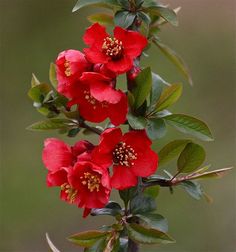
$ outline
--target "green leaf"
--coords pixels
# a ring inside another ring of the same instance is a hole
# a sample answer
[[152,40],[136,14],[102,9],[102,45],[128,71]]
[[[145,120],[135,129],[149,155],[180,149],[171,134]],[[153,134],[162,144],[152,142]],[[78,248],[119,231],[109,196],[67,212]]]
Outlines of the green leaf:
[[166,133],[166,128],[165,121],[163,119],[159,118],[151,118],[153,119],[148,119],[148,123],[146,129],[148,135],[150,139],[154,140],[162,138]]
[[166,145],[160,150],[158,155],[159,157],[159,165],[162,165],[170,161],[176,157],[183,151],[187,144],[191,142],[190,140],[174,140]]
[[93,230],[89,231],[87,231],[78,233],[69,237],[68,240],[77,245],[84,247],[89,247],[93,246],[96,242],[102,238],[107,236],[109,233],[110,232],[105,232]]
[[175,52],[167,46],[163,44],[157,40],[153,40],[153,42],[162,52],[177,68],[180,72],[185,78],[189,83],[191,85],[193,85],[193,83],[191,75],[189,69],[187,65],[181,57]]
[[33,124],[26,128],[29,130],[42,131],[48,130],[61,129],[72,127],[76,125],[76,123],[71,120],[67,119],[50,119],[48,120],[37,122]]
[[54,63],[52,63],[50,64],[49,75],[49,79],[54,88],[57,89],[58,81],[57,82],[56,71],[56,67]]
[[43,84],[39,84],[31,88],[28,92],[28,96],[34,101],[40,103],[42,103],[46,95],[52,90],[50,86],[51,85],[49,85],[45,83],[41,83]]
[[187,193],[192,197],[197,200],[200,200],[203,195],[203,192],[201,188],[200,184],[192,181],[185,181],[181,182],[181,184]]
[[114,25],[113,18],[114,17],[110,15],[105,13],[98,13],[90,15],[86,18],[92,23],[96,23],[97,22],[102,25]]
[[31,87],[34,87],[40,84],[40,82],[34,74],[33,72],[32,74]]
[[125,189],[123,190],[119,190],[119,193],[120,197],[124,202],[125,206],[127,206],[129,201],[131,201],[129,200],[135,196],[137,192],[137,188],[136,187],[132,187],[132,188]]
[[167,221],[162,215],[154,213],[147,213],[143,214],[137,214],[136,216],[140,218],[145,224],[141,223],[145,226],[149,228],[157,229],[158,230],[165,233],[168,232],[168,223]]
[[122,209],[118,203],[112,201],[108,203],[104,208],[92,209],[91,214],[92,216],[103,215],[107,215],[114,216],[121,215],[122,213]]
[[72,11],[73,12],[74,12],[84,7],[88,6],[103,7],[111,9],[119,7],[117,8],[121,7],[120,6],[116,0],[78,0]]
[[200,145],[193,143],[188,143],[184,149],[181,153],[177,161],[178,171],[182,173],[187,173],[191,172],[195,170],[204,162],[206,155],[205,150]]
[[149,228],[146,228],[138,224],[132,223],[126,225],[128,232],[128,236],[134,241],[139,243],[148,244],[162,243],[163,244],[171,243],[175,242],[170,236],[158,230]]
[[165,81],[158,75],[154,73],[152,73],[152,87],[150,97],[150,104],[148,110],[148,112],[151,112],[155,110],[156,106],[157,103],[160,97],[162,92],[163,86],[168,85],[170,85]]
[[60,252],[55,246],[50,239],[48,233],[46,233],[46,239],[48,244],[50,248],[50,252]]
[[107,242],[106,239],[106,237],[103,237],[99,239],[98,240],[93,246],[84,248],[84,252],[104,252],[105,247]]
[[178,26],[178,23],[177,16],[174,10],[171,9],[167,7],[163,6],[151,6],[146,9],[146,11],[147,11],[154,15],[156,15],[163,18],[165,20],[171,24],[175,26]]
[[143,194],[139,195],[138,195],[133,198],[132,199],[130,203],[130,208],[132,213],[134,214],[150,212],[155,210],[156,208],[156,204],[155,200],[151,197],[147,196]]
[[134,108],[136,109],[140,107],[145,101],[151,90],[152,86],[152,77],[151,68],[149,67],[147,67],[139,73],[135,80],[136,85],[133,91],[133,93],[135,100]]
[[116,26],[119,26],[125,29],[126,29],[132,25],[135,19],[136,15],[136,14],[133,13],[128,11],[122,11],[124,10],[116,12],[115,16],[114,17],[114,22]]
[[229,168],[224,168],[220,169],[207,172],[203,172],[201,173],[196,171],[192,177],[190,174],[189,179],[193,180],[202,179],[220,178],[221,178],[227,174],[227,173],[233,169],[233,167],[227,167]]
[[79,128],[74,128],[70,130],[69,131],[67,135],[69,137],[74,137],[79,133],[81,129]]
[[169,124],[174,127],[178,130],[186,134],[189,134],[194,136],[204,141],[213,141],[213,137],[207,125],[202,121],[193,117],[187,115],[181,114],[173,114],[165,117],[163,117],[166,121]]
[[167,108],[172,105],[178,100],[182,93],[183,88],[182,85],[183,84],[172,84],[172,85],[168,87],[163,91],[159,100],[156,106],[156,111],[161,111]]
[[158,186],[152,186],[145,188],[144,193],[144,195],[146,195],[150,197],[155,199],[158,195],[159,194],[160,186],[156,185]]
[[129,112],[127,118],[130,125],[133,129],[137,130],[141,130],[145,128],[147,124],[147,122],[146,118],[142,117],[143,116],[138,116],[138,117]]

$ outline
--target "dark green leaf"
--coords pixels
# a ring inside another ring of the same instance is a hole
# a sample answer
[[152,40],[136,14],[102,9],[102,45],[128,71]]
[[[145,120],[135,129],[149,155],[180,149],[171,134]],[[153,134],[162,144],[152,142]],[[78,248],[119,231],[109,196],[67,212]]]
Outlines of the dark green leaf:
[[192,197],[197,200],[200,200],[203,195],[203,192],[201,188],[200,184],[192,181],[184,181],[182,182],[181,183],[181,184],[184,188],[187,193]]
[[74,137],[79,133],[81,129],[79,128],[75,128],[70,130],[69,131],[67,135],[69,137]]
[[144,193],[144,195],[146,195],[152,198],[156,198],[158,196],[159,192],[160,186],[156,185],[158,186],[152,186],[145,188]]
[[50,81],[54,88],[57,89],[58,81],[57,82],[56,71],[56,67],[54,63],[52,63],[50,64],[49,77]]
[[119,26],[125,29],[126,29],[132,25],[135,19],[136,15],[136,14],[133,13],[128,11],[122,11],[124,10],[116,12],[115,16],[114,17],[114,22],[116,26]]
[[84,7],[88,6],[103,7],[111,9],[119,7],[117,8],[121,7],[120,6],[116,0],[78,0],[72,11],[73,12],[74,12]]
[[162,215],[154,213],[147,213],[143,214],[137,214],[136,216],[140,218],[145,224],[141,223],[145,226],[149,228],[157,229],[158,230],[165,233],[168,232],[168,223],[167,221]]
[[178,100],[182,93],[182,88],[183,90],[182,84],[172,84],[172,85],[164,89],[158,102],[156,106],[156,110],[159,111],[161,111],[172,105]]
[[151,197],[141,194],[142,195],[138,195],[133,198],[130,203],[131,212],[134,214],[150,212],[155,210],[156,208],[156,204],[155,200]]
[[136,109],[140,107],[145,101],[151,90],[152,86],[152,77],[151,68],[149,67],[147,67],[139,73],[135,80],[136,85],[133,91],[133,93],[135,100],[134,108]]
[[83,247],[90,247],[94,245],[98,240],[104,237],[108,236],[109,232],[105,232],[94,230],[90,231],[81,232],[77,234],[71,236],[67,239],[73,243]]
[[51,87],[47,84],[43,83],[42,84],[38,84],[38,85],[33,87],[29,90],[28,95],[33,101],[40,103],[42,103],[46,95],[51,91]]
[[187,115],[181,114],[173,114],[165,117],[163,118],[172,126],[173,126],[180,131],[186,134],[189,134],[194,136],[204,141],[212,141],[213,139],[213,137],[207,125],[202,121],[193,117]]
[[178,22],[176,13],[171,9],[167,7],[163,6],[152,6],[148,8],[147,7],[147,11],[154,15],[160,16],[161,17],[168,22],[173,25],[176,26],[178,25]]
[[138,12],[138,17],[142,20],[140,21],[144,22],[147,27],[149,27],[150,23],[151,23],[151,19],[150,19],[149,15],[148,15],[145,13],[141,11],[142,12]]
[[60,252],[55,246],[50,239],[48,233],[46,233],[46,239],[48,244],[50,248],[50,252]]
[[120,197],[124,202],[126,206],[127,206],[127,205],[131,198],[132,198],[136,195],[137,191],[137,188],[136,187],[132,187],[132,188],[125,189],[123,190],[119,190],[119,193]]
[[31,125],[26,129],[30,130],[43,131],[47,130],[62,129],[72,127],[76,125],[74,122],[68,119],[50,119],[48,120],[37,122]]
[[159,118],[150,118],[149,120],[148,118],[148,123],[146,128],[148,136],[153,140],[154,140],[164,137],[166,133],[166,128],[165,121],[163,119]]
[[124,9],[129,10],[130,6],[130,5],[129,1],[125,0],[117,0]]
[[34,74],[33,72],[32,74],[31,87],[34,87],[40,84],[40,82]]
[[166,145],[160,150],[159,155],[159,165],[162,165],[170,161],[176,157],[183,151],[187,144],[191,142],[190,140],[174,140]]
[[88,19],[91,23],[95,23],[97,22],[102,25],[114,25],[113,18],[114,17],[110,15],[105,13],[95,13],[97,14],[93,14],[89,16],[88,15]]
[[156,40],[153,40],[154,43],[162,52],[177,68],[183,75],[186,78],[190,85],[194,84],[193,83],[191,75],[189,69],[187,65],[179,55],[167,46]]
[[108,215],[115,216],[120,215],[122,214],[122,210],[119,204],[115,202],[112,201],[110,202],[103,208],[96,209],[92,209],[91,215],[95,216],[100,215]]
[[195,170],[204,162],[206,155],[205,150],[200,145],[193,143],[188,143],[185,148],[181,153],[178,159],[177,165],[178,167],[178,171],[183,173],[187,173],[191,172]]
[[129,112],[127,118],[130,125],[133,129],[137,130],[141,130],[145,128],[147,124],[147,120],[143,117],[142,116],[138,116],[138,117]]
[[98,241],[92,246],[88,248],[89,247],[84,248],[84,252],[104,252],[105,247],[107,242],[106,239],[106,237],[101,237],[103,238],[98,239]]
[[146,244],[151,244],[160,243],[164,244],[171,243],[175,242],[170,236],[160,231],[154,229],[148,228],[146,228],[138,224],[133,223],[131,224],[127,224],[128,236],[133,240],[136,242]]

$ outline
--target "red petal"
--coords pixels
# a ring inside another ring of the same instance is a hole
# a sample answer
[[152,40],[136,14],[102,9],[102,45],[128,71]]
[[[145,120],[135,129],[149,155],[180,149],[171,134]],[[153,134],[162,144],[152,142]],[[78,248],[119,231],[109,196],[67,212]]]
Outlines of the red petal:
[[109,61],[106,65],[106,66],[109,70],[118,74],[120,74],[124,73],[128,71],[132,68],[133,64],[133,59],[125,55],[120,59],[118,60]]
[[91,210],[91,209],[88,208],[84,208],[83,214],[83,218],[85,218],[90,214]]
[[133,59],[137,57],[141,54],[143,50],[147,45],[148,42],[146,38],[138,32],[126,30],[120,27],[115,27],[114,31],[114,35],[117,39],[122,41],[124,48],[124,54],[129,56]]
[[72,165],[73,156],[72,155],[70,147],[62,141],[58,139],[52,138],[47,138],[44,143],[44,147],[42,157],[44,164],[48,170],[52,171],[56,171],[62,168],[63,167],[68,167]]
[[51,187],[52,186],[60,186],[67,182],[67,169],[63,169],[62,167],[62,169],[55,172],[49,172],[47,175],[47,186]]
[[156,153],[150,149],[143,153],[137,153],[137,160],[134,161],[134,165],[131,167],[130,168],[131,170],[136,176],[147,177],[155,173],[157,169],[158,161],[158,157]]
[[108,37],[110,35],[106,33],[106,28],[97,23],[96,23],[94,24],[88,28],[87,28],[85,33],[83,37],[84,43],[90,46],[94,45],[99,48],[101,48],[102,47],[104,38]]
[[84,51],[85,54],[87,59],[92,63],[96,64],[97,63],[107,63],[109,59],[109,57],[105,55],[102,51],[94,47],[90,47],[92,48],[85,48]]
[[138,181],[137,177],[135,176],[129,168],[122,166],[114,166],[113,169],[113,175],[111,179],[111,186],[116,189],[121,190],[137,185]]

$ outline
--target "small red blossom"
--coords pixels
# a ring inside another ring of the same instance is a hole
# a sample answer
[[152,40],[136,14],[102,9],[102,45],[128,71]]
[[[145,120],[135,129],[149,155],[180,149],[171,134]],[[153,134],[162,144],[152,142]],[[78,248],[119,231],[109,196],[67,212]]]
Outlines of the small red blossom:
[[72,97],[78,83],[78,81],[81,76],[83,72],[88,71],[91,69],[91,65],[86,59],[84,55],[84,54],[79,51],[70,49],[62,52],[59,54],[56,60],[56,71],[58,83],[58,92],[64,95],[69,98],[71,98]]
[[147,136],[145,131],[131,131],[122,135],[121,129],[117,128],[113,128],[111,129],[106,129],[101,136],[99,145],[93,150],[92,154],[92,158],[95,162],[99,164],[105,168],[113,165],[113,174],[111,178],[111,186],[117,189],[122,190],[136,185],[138,181],[137,177],[147,177],[151,175],[156,172],[158,161],[158,157],[156,153],[151,150],[151,142]]
[[116,126],[121,124],[125,122],[128,110],[128,104],[126,95],[122,91],[113,89],[112,79],[98,73],[88,72],[89,73],[84,73],[80,79],[80,88],[77,90],[76,97],[69,102],[68,105],[69,107],[77,103],[79,107],[80,114],[84,119],[93,122],[101,122],[108,118],[110,119],[112,123]]
[[87,59],[91,62],[95,64],[99,63],[104,64],[107,69],[117,74],[125,73],[131,69],[133,65],[133,60],[139,56],[140,56],[143,50],[147,44],[147,40],[144,36],[139,33],[134,31],[126,30],[120,27],[115,27],[114,32],[114,36],[110,36],[106,31],[105,27],[101,26],[97,22],[87,29],[83,38],[85,43],[90,47],[83,49]]
[[75,194],[75,191],[71,186],[68,181],[68,174],[76,162],[87,161],[91,159],[91,152],[94,147],[90,142],[86,141],[78,141],[75,145],[71,147],[62,141],[54,138],[50,138],[45,140],[43,152],[42,156],[43,162],[45,166],[48,170],[47,179],[47,185],[51,187],[52,186],[57,186],[61,187],[61,199],[62,199],[71,203],[76,203],[78,199],[77,194]]
[[71,186],[72,186],[79,196],[78,201],[78,206],[82,208],[88,209],[95,208],[101,208],[105,206],[108,202],[111,190],[110,185],[110,179],[107,170],[103,169],[99,166],[91,162],[78,162],[69,172],[68,176],[68,180]]

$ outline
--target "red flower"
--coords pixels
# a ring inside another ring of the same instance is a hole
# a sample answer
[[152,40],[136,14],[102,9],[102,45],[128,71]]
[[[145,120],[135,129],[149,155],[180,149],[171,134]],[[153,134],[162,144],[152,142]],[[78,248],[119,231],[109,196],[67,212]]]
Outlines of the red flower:
[[68,181],[68,173],[72,168],[76,162],[86,161],[91,159],[91,152],[94,147],[92,144],[86,141],[79,141],[72,147],[69,146],[62,141],[54,138],[50,138],[45,140],[43,152],[42,156],[44,164],[48,170],[47,181],[47,185],[51,187],[52,186],[61,186],[61,198],[71,203],[75,203],[78,199],[77,194],[75,194],[75,190],[71,186]]
[[145,131],[131,131],[123,135],[119,128],[114,128],[110,129],[107,129],[101,136],[100,142],[99,146],[95,147],[92,153],[92,158],[95,162],[99,164],[105,168],[111,166],[113,163],[113,174],[111,178],[111,183],[112,187],[120,190],[131,187],[136,185],[138,181],[137,179],[140,175],[140,177],[146,177],[151,175],[155,172],[157,168],[158,158],[157,154],[150,149],[151,142],[147,136]]
[[122,91],[113,89],[113,84],[111,79],[101,74],[97,73],[87,73],[83,74],[80,80],[80,88],[76,91],[76,96],[67,106],[71,106],[78,103],[79,107],[80,115],[86,120],[93,122],[103,122],[106,118],[110,118],[111,122],[115,125],[121,124],[125,122],[128,109],[128,104],[126,95]]
[[117,74],[125,73],[131,69],[133,65],[133,60],[140,55],[147,44],[147,40],[144,36],[137,32],[125,30],[120,27],[115,27],[114,32],[114,37],[112,37],[106,33],[105,27],[102,26],[97,23],[87,29],[83,38],[85,43],[90,47],[85,49],[84,50],[87,59],[94,64],[99,63],[105,64],[106,68]]
[[108,173],[106,169],[103,169],[97,165],[91,162],[78,162],[69,172],[68,179],[70,184],[76,191],[79,196],[78,203],[79,207],[88,209],[95,208],[100,208],[104,207],[107,203],[109,199],[111,189],[110,188],[110,181]]
[[69,98],[71,98],[74,92],[74,88],[76,88],[76,83],[79,79],[84,71],[89,71],[91,67],[91,65],[86,59],[84,55],[84,54],[79,51],[75,50],[67,50],[60,53],[56,61],[56,69],[58,84],[58,92],[64,95]]

